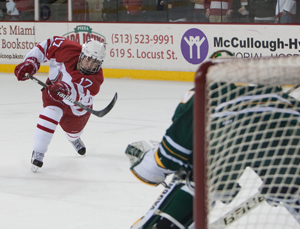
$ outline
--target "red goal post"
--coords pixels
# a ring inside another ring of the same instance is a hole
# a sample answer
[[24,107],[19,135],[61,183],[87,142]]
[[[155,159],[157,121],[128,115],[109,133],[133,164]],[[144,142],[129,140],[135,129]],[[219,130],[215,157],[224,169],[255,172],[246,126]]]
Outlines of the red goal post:
[[[298,186],[299,181],[295,178],[300,175],[298,170],[292,174],[282,174],[283,169],[287,168],[294,171],[294,164],[285,162],[291,160],[296,161],[300,160],[300,137],[297,133],[291,137],[297,141],[299,137],[299,146],[290,142],[282,145],[282,142],[289,141],[290,137],[284,136],[279,140],[279,132],[286,131],[283,127],[275,123],[284,123],[289,132],[294,124],[298,109],[282,106],[283,102],[290,103],[282,91],[277,96],[278,85],[295,85],[300,83],[300,57],[280,57],[278,58],[244,59],[229,58],[212,60],[202,63],[196,74],[195,81],[194,114],[194,177],[195,183],[194,216],[196,229],[219,228],[226,228],[237,224],[238,219],[258,211],[260,204],[267,208],[277,205],[284,206],[283,212],[287,214],[287,221],[295,228],[300,227],[297,221],[297,216],[290,218],[292,210],[288,210],[287,206],[291,206],[297,210],[299,206],[287,204],[287,200],[295,201],[299,193]],[[214,221],[208,219],[213,209],[212,203],[219,206],[231,205],[232,201],[240,198],[240,190],[247,190],[254,186],[259,192],[250,194],[242,199],[229,209],[219,211],[219,217]],[[251,179],[246,178],[245,185],[233,184],[232,180],[237,181],[246,171],[255,174],[257,183],[248,187],[246,183],[252,183]],[[235,118],[231,119],[230,115],[237,115],[241,118],[244,128],[243,130],[226,127],[235,124]],[[223,133],[218,135],[219,128],[212,128],[213,125],[228,129]],[[261,204],[266,196],[272,199],[270,207],[265,201]],[[237,88],[232,89],[233,85],[242,85],[241,88],[246,87],[246,91]],[[240,148],[228,149],[237,142]],[[214,89],[220,91],[211,91],[215,82],[219,85]],[[216,152],[221,153],[224,159],[222,162]],[[221,111],[217,114],[211,115],[216,111],[216,106]],[[258,212],[251,219],[261,217]],[[292,148],[294,153],[286,152],[288,148]],[[286,180],[281,185],[279,177]],[[275,135],[265,139],[263,139],[272,133]],[[233,197],[227,200],[225,194]],[[210,136],[218,136],[219,141]],[[257,221],[261,227],[261,218]],[[263,147],[267,144],[276,146]],[[263,130],[259,129],[263,126],[267,127]],[[234,137],[226,139],[226,135]],[[249,118],[239,116],[254,116]],[[260,122],[254,121],[260,117]],[[216,173],[219,178],[213,178]],[[253,109],[261,111],[255,113]],[[231,139],[238,139],[234,143]],[[243,148],[250,149],[244,152]],[[227,151],[222,150],[228,146]],[[274,162],[279,160],[279,165]],[[296,125],[294,132],[298,130]],[[247,138],[253,138],[249,142]],[[237,167],[242,168],[236,171]],[[258,181],[262,180],[263,185]],[[238,98],[242,98],[242,103]],[[242,140],[242,135],[246,135]],[[242,160],[240,157],[247,158]],[[221,117],[225,119],[220,121]],[[215,145],[214,141],[219,143]],[[223,170],[225,175],[221,174]]]

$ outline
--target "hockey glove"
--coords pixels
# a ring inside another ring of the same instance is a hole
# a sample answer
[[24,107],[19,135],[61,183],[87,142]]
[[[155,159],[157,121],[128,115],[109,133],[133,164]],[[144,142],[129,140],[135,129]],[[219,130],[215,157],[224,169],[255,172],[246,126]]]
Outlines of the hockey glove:
[[159,142],[148,140],[143,140],[141,141],[132,143],[128,145],[126,150],[125,151],[125,155],[129,158],[131,166],[138,161],[140,161],[145,153],[149,150],[153,148],[159,144]]
[[27,73],[33,75],[39,70],[40,64],[37,59],[38,58],[33,57],[29,57],[23,62],[16,66],[14,72],[19,82],[20,81],[24,81],[28,79],[29,78],[24,75]]
[[71,94],[71,87],[67,84],[64,82],[60,82],[52,85],[50,85],[46,88],[47,98],[56,101],[61,101],[65,98],[59,96],[58,94],[61,93],[67,96],[70,96]]

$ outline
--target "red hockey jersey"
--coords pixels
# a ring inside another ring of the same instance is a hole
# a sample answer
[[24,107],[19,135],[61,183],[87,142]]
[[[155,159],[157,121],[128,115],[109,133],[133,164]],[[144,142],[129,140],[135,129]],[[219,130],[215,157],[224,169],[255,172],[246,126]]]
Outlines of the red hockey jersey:
[[[71,86],[71,93],[70,97],[89,107],[92,107],[94,96],[100,91],[100,86],[103,82],[102,68],[98,73],[91,75],[84,75],[76,68],[81,50],[81,45],[64,37],[54,36],[40,43],[27,54],[25,58],[32,57],[36,57],[40,63],[50,61],[48,81],[53,83],[62,81]],[[61,107],[69,115],[83,116],[86,112],[86,111],[70,102],[64,99],[62,103],[56,102],[49,104],[49,101],[45,101],[45,96],[43,96],[44,106],[49,105],[53,105]],[[68,109],[64,106],[68,104]]]

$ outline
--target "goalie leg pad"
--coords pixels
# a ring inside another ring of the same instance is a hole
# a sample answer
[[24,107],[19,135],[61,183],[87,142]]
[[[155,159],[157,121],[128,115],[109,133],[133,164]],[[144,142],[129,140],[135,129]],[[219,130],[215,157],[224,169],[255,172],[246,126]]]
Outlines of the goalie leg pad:
[[136,229],[141,228],[146,229],[155,228],[159,229],[176,228],[189,228],[190,225],[193,224],[193,195],[189,192],[187,187],[185,183],[178,183],[178,179],[174,178],[173,179],[166,189],[165,189],[154,204],[142,219],[132,226],[132,229]]
[[181,224],[179,225],[178,226],[173,223],[173,220],[171,221],[166,217],[167,218],[161,217],[158,221],[154,226],[154,228],[159,229],[165,229],[169,228],[176,229],[184,229],[186,228],[182,225]]
[[294,217],[296,221],[300,224],[300,199],[290,198],[292,199],[275,198],[277,197],[267,196],[265,195],[264,197],[269,205],[277,207],[275,206],[277,206],[281,204],[287,209],[290,214]]

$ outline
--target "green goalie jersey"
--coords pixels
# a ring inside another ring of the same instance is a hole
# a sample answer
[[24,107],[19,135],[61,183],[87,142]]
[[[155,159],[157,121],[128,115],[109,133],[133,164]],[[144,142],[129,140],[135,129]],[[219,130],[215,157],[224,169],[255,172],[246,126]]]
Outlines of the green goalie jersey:
[[[217,83],[211,86],[210,111],[209,115],[210,127],[209,134],[210,138],[209,147],[209,179],[211,191],[238,189],[237,181],[247,166],[251,167],[265,183],[261,187],[261,193],[283,193],[287,192],[294,194],[299,193],[300,177],[300,106],[299,101],[283,92],[282,87],[244,86],[237,86],[233,84]],[[173,123],[167,130],[158,149],[156,160],[159,165],[170,170],[177,171],[181,168],[192,171],[193,165],[193,103],[194,89],[186,93],[182,101],[177,107],[172,119]]]
[[193,160],[193,106],[194,90],[189,90],[191,91],[186,92],[181,102],[176,109],[174,114],[172,118],[173,123],[167,130],[163,138],[157,153],[159,160],[157,160],[159,165],[170,170],[176,171],[182,168],[188,170],[192,170]]

